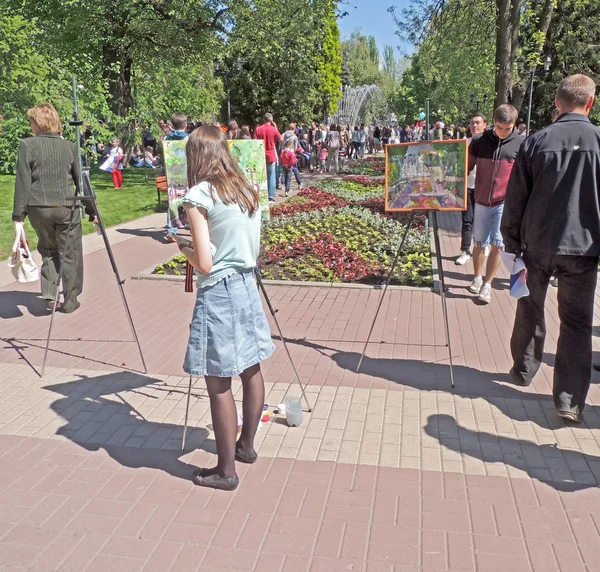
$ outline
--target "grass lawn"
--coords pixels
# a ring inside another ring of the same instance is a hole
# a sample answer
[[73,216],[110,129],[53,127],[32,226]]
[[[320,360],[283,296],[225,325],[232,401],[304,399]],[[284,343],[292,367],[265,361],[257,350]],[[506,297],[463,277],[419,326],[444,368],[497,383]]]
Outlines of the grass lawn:
[[[157,195],[152,172],[139,169],[126,169],[123,173],[124,187],[118,191],[113,188],[111,175],[94,168],[92,172],[92,184],[96,193],[101,213],[106,227],[113,226],[154,213],[157,209]],[[14,239],[14,233],[12,225],[12,214],[15,176],[0,174],[0,260],[8,258]],[[26,226],[31,249],[35,249],[37,245],[37,237],[27,220]],[[95,231],[92,224],[88,223],[86,216],[83,225],[83,233],[87,234]],[[163,207],[166,212],[164,200]]]

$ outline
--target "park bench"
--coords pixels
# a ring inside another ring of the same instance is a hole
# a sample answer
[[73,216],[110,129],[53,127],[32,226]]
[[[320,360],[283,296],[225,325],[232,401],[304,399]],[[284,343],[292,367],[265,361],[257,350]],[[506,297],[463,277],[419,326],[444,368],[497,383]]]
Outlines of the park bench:
[[[155,171],[155,183],[157,191],[158,203],[158,207],[161,208],[161,193],[167,193],[168,191],[167,179],[165,170],[162,168],[156,168]],[[168,203],[168,197],[167,200]]]

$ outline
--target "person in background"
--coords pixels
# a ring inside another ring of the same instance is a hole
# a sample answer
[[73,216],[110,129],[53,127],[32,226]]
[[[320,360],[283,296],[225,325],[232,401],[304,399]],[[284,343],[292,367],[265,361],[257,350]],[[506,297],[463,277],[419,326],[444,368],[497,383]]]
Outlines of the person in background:
[[275,202],[276,188],[276,167],[278,160],[276,149],[276,145],[282,141],[282,137],[279,131],[273,121],[273,117],[271,113],[266,113],[263,117],[263,124],[257,127],[254,135],[255,139],[263,139],[265,147],[265,156],[267,168],[268,194],[270,202]]
[[596,86],[593,80],[585,75],[578,74],[564,78],[557,87],[555,102],[560,114],[556,121],[541,131],[529,136],[522,144],[509,182],[501,228],[504,238],[506,251],[521,257],[527,268],[528,296],[519,298],[510,347],[513,363],[510,373],[516,385],[529,386],[542,363],[546,330],[544,307],[549,281],[553,271],[558,275],[558,311],[560,323],[554,366],[553,391],[554,403],[558,416],[572,422],[581,423],[591,380],[593,322],[600,247],[600,129],[592,125],[588,117],[595,101]]
[[[53,310],[62,255],[62,289],[63,300],[56,309],[65,313],[72,313],[80,307],[78,297],[83,289],[83,262],[81,216],[79,207],[73,210],[74,217],[71,232],[67,233],[71,216],[72,197],[79,188],[79,164],[76,145],[62,138],[62,124],[56,109],[47,102],[34,107],[26,113],[34,136],[21,140],[18,151],[12,219],[15,224],[23,224],[27,216],[38,237],[38,251],[42,258],[40,277],[42,295],[49,310]],[[86,213],[94,224],[98,223],[93,205],[84,203]]]
[[[170,122],[172,126],[172,130],[168,133],[164,139],[169,141],[174,140],[185,140],[188,138],[187,127],[187,117],[184,113],[176,112],[171,117]],[[170,209],[167,209],[166,238],[167,242],[175,242],[176,240],[177,230],[172,221]]]
[[144,152],[144,158],[145,166],[152,168],[157,168],[160,164],[160,157],[154,155],[152,146],[147,146]]
[[117,189],[122,188],[123,182],[122,172],[124,155],[122,148],[120,146],[120,140],[116,137],[111,140],[111,146],[107,158],[98,168],[111,174],[114,188]]
[[280,156],[280,162],[283,171],[285,190],[285,197],[288,197],[290,192],[292,171],[296,166],[296,157],[292,141],[290,138],[287,142]]
[[520,123],[518,126],[517,130],[519,135],[526,135],[527,129],[525,123]]
[[341,144],[339,133],[336,125],[332,124],[326,138],[325,143],[328,150],[326,164],[326,171],[330,172],[332,160],[335,166],[335,172],[337,173],[339,169],[339,158],[340,142]]
[[[461,253],[455,263],[458,265],[465,265],[471,258],[471,251],[473,232],[473,226],[475,203],[475,190],[476,168],[475,166],[468,176],[467,185],[467,209],[462,212],[461,245]],[[475,114],[470,121],[470,131],[472,135],[467,144],[469,145],[474,137],[478,137],[483,133],[487,126],[487,118],[482,114]]]
[[241,127],[241,139],[244,140],[251,140],[250,130],[249,126],[245,125]]
[[[260,363],[271,355],[275,349],[254,276],[260,245],[261,222],[259,193],[249,185],[230,152],[225,135],[217,127],[205,126],[194,131],[190,136],[186,149],[189,191],[184,202],[191,229],[192,243],[179,242],[180,250],[198,272],[197,297],[190,328],[190,335],[183,368],[189,375],[204,376],[209,397],[218,460],[215,467],[197,469],[192,476],[195,485],[230,491],[236,489],[239,483],[234,461],[255,464],[258,456],[254,447],[254,438],[262,416],[265,392]],[[241,377],[243,392],[242,406],[243,422],[240,436],[237,440],[237,413],[231,387],[232,375]]]
[[241,131],[236,120],[231,120],[228,125],[228,129],[227,138],[230,140],[234,140],[241,139]]
[[[469,146],[468,173],[477,167],[477,174],[475,182],[475,207],[473,227],[474,245],[473,259],[474,277],[469,289],[470,293],[477,294],[480,302],[487,304],[491,303],[492,284],[501,262],[500,253],[504,247],[500,227],[507,191],[507,185],[523,136],[518,134],[514,126],[518,116],[517,111],[512,105],[502,104],[494,111],[494,128],[483,132],[481,136],[472,140]],[[483,275],[486,247],[491,246],[485,269],[485,281]]]

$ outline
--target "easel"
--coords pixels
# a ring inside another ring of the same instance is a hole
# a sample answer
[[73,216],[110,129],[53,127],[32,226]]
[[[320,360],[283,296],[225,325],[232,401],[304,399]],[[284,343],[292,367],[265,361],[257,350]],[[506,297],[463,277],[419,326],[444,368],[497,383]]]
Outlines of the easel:
[[449,327],[447,306],[445,292],[445,284],[439,236],[438,210],[417,211],[413,210],[407,223],[403,237],[394,259],[386,281],[385,286],[380,296],[373,320],[356,371],[359,372],[380,310],[400,255],[403,249],[412,223],[416,212],[420,212],[426,214],[431,213],[437,264],[439,276],[440,295],[442,304],[443,315],[445,327],[446,344],[449,354],[449,363],[451,383],[451,388],[455,387],[453,371],[453,362]]
[[50,321],[41,373],[41,377],[44,376],[48,352],[52,333],[53,323],[59,297],[64,265],[63,260],[68,246],[75,248],[72,238],[76,210],[85,203],[92,204],[96,216],[98,220],[98,228],[102,236],[117,283],[128,319],[141,359],[144,373],[147,373],[147,368],[123,287],[125,281],[121,279],[111,247],[106,232],[97,202],[97,198],[92,187],[88,169],[83,169],[81,153],[80,126],[84,123],[78,117],[78,107],[77,84],[75,76],[72,76],[72,82],[74,109],[73,120],[68,124],[75,127],[78,167],[78,189],[76,189],[75,196],[70,199],[72,203],[64,250],[60,254],[59,272],[55,283],[56,287],[56,293]]

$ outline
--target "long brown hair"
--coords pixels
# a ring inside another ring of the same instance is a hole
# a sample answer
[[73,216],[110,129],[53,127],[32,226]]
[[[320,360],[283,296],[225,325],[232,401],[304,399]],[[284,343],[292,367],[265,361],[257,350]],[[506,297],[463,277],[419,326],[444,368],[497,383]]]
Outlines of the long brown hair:
[[202,182],[210,182],[212,198],[215,189],[223,204],[237,204],[243,212],[248,212],[251,216],[258,210],[260,202],[259,192],[250,186],[236,162],[230,151],[225,134],[217,127],[205,125],[194,130],[189,136],[186,148],[188,185],[191,187]]

